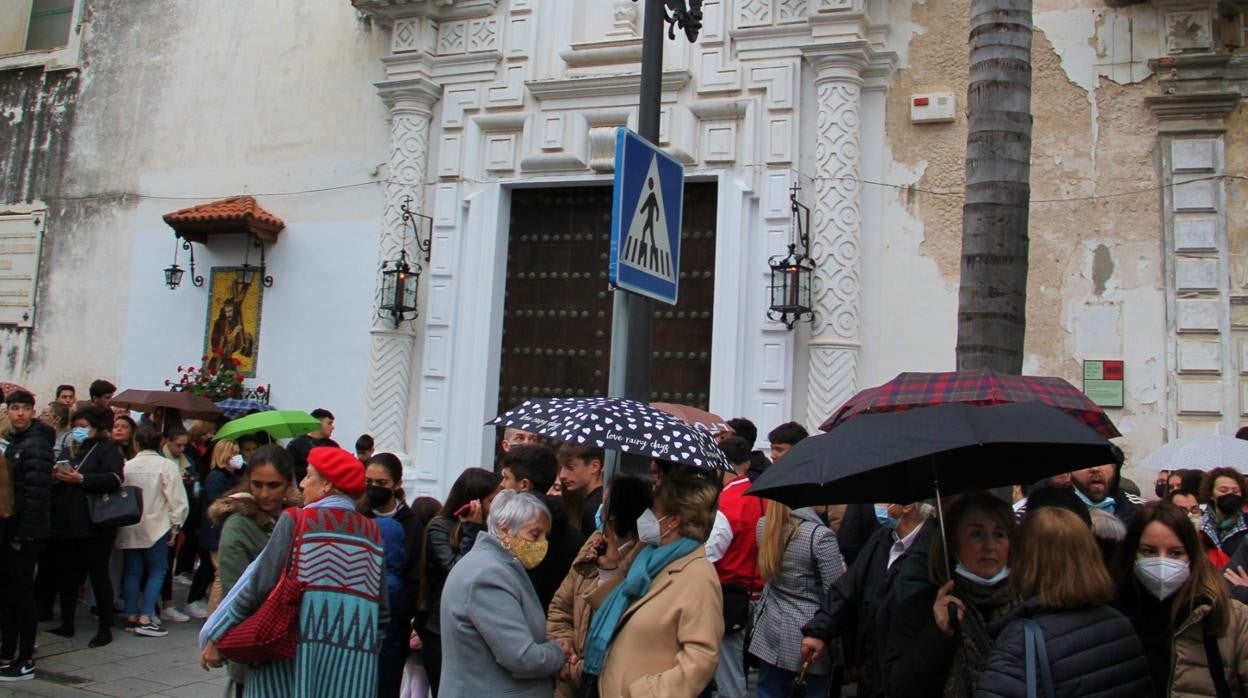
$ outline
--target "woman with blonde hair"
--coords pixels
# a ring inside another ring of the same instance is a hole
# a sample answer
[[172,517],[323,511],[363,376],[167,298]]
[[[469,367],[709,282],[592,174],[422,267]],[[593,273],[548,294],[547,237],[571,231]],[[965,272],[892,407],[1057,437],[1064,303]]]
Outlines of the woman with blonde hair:
[[655,491],[653,507],[637,520],[640,547],[623,578],[599,587],[590,598],[594,613],[586,642],[584,673],[598,677],[599,695],[608,698],[630,695],[693,696],[701,692],[714,676],[724,631],[722,595],[716,570],[706,558],[704,545],[713,524],[720,484],[716,473],[677,464],[667,469]]
[[1196,531],[1185,511],[1166,501],[1142,506],[1130,526],[1114,566],[1119,587],[1119,608],[1129,617],[1142,642],[1154,683],[1152,696],[1248,696],[1248,608],[1231,598],[1227,586],[1203,550]]
[[760,660],[758,690],[759,698],[787,698],[791,693],[796,676],[805,668],[805,695],[811,697],[827,695],[831,680],[832,665],[829,652],[823,652],[807,666],[803,666],[801,626],[814,615],[831,586],[846,570],[835,535],[809,507],[795,510],[772,500],[757,525],[758,555],[759,569],[765,584],[754,620],[754,633],[747,651]]
[[240,474],[245,465],[238,446],[234,441],[223,439],[215,443],[212,453],[211,468],[205,477],[200,500],[202,513],[198,534],[200,565],[196,570],[188,593],[186,611],[194,618],[208,618],[207,594],[216,574],[216,561],[220,538],[220,528],[214,524],[209,515],[210,507],[238,483]]
[[981,698],[1036,695],[1036,690],[1044,685],[1043,693],[1055,698],[1092,696],[1132,698],[1149,694],[1149,672],[1143,648],[1128,619],[1108,604],[1115,596],[1114,584],[1103,563],[1099,547],[1087,525],[1075,513],[1056,507],[1046,507],[1028,512],[1011,556],[1010,584],[1025,602],[995,624],[996,638],[974,695]]

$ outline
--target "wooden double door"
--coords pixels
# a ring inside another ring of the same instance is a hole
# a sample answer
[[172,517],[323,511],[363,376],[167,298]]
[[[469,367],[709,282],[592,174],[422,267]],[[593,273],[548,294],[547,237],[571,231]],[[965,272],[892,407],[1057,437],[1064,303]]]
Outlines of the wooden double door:
[[[500,412],[531,398],[605,395],[608,387],[613,302],[607,279],[612,190],[605,186],[541,189],[517,189],[512,191],[504,312],[502,362],[498,405]],[[709,392],[716,226],[716,185],[712,183],[687,183],[684,192],[678,305],[653,303],[650,401],[674,402],[707,408]]]

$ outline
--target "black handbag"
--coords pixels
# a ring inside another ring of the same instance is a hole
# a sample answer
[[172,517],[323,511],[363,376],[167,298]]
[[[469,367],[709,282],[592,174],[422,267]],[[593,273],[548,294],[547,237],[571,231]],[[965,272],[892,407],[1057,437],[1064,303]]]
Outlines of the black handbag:
[[140,488],[133,486],[122,486],[118,492],[99,494],[87,494],[88,515],[93,526],[99,528],[113,528],[137,524],[142,518],[143,508],[142,493]]

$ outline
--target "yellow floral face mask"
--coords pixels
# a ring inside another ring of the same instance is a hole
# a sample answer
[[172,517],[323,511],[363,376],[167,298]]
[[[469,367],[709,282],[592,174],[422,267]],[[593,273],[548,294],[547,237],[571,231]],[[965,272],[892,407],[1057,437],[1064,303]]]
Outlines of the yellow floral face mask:
[[531,541],[518,537],[512,539],[508,547],[513,554],[525,569],[533,569],[544,559],[548,551],[548,541],[544,537],[536,541]]

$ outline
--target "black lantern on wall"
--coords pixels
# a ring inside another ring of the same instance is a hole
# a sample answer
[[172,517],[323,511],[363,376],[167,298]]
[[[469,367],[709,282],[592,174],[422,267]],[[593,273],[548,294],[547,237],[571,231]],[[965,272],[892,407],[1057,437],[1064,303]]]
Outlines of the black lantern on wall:
[[193,247],[190,242],[175,235],[175,253],[173,263],[163,270],[166,286],[171,290],[175,290],[179,287],[185,273],[184,269],[178,265],[177,261],[179,245],[190,252],[190,271],[192,284],[197,287],[203,287],[204,280],[201,275],[197,275]]
[[796,196],[801,187],[794,183],[790,196],[793,219],[793,240],[789,243],[785,257],[774,256],[769,259],[770,275],[768,319],[784,323],[791,330],[804,316],[813,321],[811,294],[811,283],[815,263],[809,256],[809,208],[798,201]]
[[[234,287],[244,293],[258,277],[265,288],[272,287],[274,280],[272,276],[267,274],[267,267],[263,242],[260,238],[253,234],[249,236],[248,247],[245,251],[245,257],[242,266],[235,270]],[[260,263],[258,267],[250,264],[250,251],[252,247],[260,249]]]
[[[400,208],[402,212],[402,245],[398,259],[383,262],[381,296],[378,314],[391,317],[396,328],[405,320],[414,319],[418,313],[417,294],[420,276],[423,270],[418,258],[422,254],[427,264],[431,258],[431,244],[432,218],[412,211],[410,207],[411,196],[405,198]],[[413,237],[418,257],[409,257],[407,250],[407,232],[409,225],[413,233]],[[422,236],[422,226],[426,232]]]

